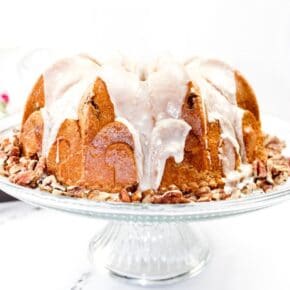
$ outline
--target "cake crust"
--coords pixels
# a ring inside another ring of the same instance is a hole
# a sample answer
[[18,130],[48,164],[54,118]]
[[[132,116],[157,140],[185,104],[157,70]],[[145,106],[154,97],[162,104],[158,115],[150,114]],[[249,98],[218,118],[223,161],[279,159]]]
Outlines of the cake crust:
[[[157,188],[147,189],[159,194],[164,194],[174,185],[178,191],[182,193],[182,201],[185,194],[194,192],[197,196],[205,198],[202,193],[196,193],[201,188],[201,192],[207,192],[214,190],[223,190],[227,183],[227,175],[234,171],[241,173],[243,164],[250,165],[256,161],[267,162],[267,150],[265,146],[265,137],[262,131],[258,103],[253,90],[241,73],[218,61],[206,60],[208,76],[195,74],[200,69],[206,74],[202,61],[195,67],[195,62],[188,71],[189,78],[186,82],[186,92],[184,96],[179,96],[180,115],[172,110],[165,111],[177,100],[172,96],[167,105],[163,103],[164,93],[172,94],[172,84],[157,75],[158,69],[148,72],[151,87],[141,93],[155,94],[153,100],[159,105],[151,108],[154,112],[151,120],[147,117],[149,123],[153,120],[157,124],[170,118],[175,122],[182,121],[190,128],[185,139],[181,162],[177,160],[178,153],[172,153],[165,161],[160,183]],[[83,92],[76,112],[77,119],[67,118],[60,125],[54,141],[45,156],[43,150],[46,120],[42,112],[46,107],[45,74],[40,76],[29,95],[25,106],[19,140],[20,151],[25,158],[36,159],[45,157],[46,173],[54,177],[61,185],[113,193],[120,192],[125,196],[124,190],[137,192],[140,181],[140,162],[145,155],[138,161],[136,157],[139,149],[130,121],[130,115],[124,120],[120,116],[121,105],[115,101],[122,102],[122,96],[115,97],[110,78],[105,74],[96,75],[92,84]],[[177,67],[172,68],[174,73],[170,72],[172,66],[166,63],[160,71],[166,76],[183,84],[185,80]],[[228,90],[218,82],[211,70],[220,70],[225,81],[231,83]],[[176,193],[160,198],[159,202],[170,199],[178,200],[180,194]],[[229,118],[224,120],[220,115],[224,105],[228,106]],[[214,114],[210,106],[215,106],[213,96],[222,101]],[[157,141],[163,143],[165,139],[166,134],[158,136]],[[140,121],[149,112],[140,110]],[[121,77],[133,78],[132,73],[127,76],[127,70]],[[147,84],[143,71],[142,81]],[[155,132],[153,127],[143,127]],[[155,87],[157,81],[161,82],[160,86]],[[130,200],[139,199],[130,195]],[[143,167],[143,175],[148,174]],[[162,106],[167,109],[160,112]],[[142,143],[142,152],[146,149]],[[141,190],[143,199],[145,190]],[[138,117],[133,127],[138,123]],[[162,156],[162,149],[158,154]],[[182,70],[186,72],[187,66]],[[136,108],[140,105],[136,102]],[[130,114],[136,114],[132,110]],[[139,84],[140,80],[134,81]],[[121,84],[126,87],[127,83]],[[171,88],[165,91],[166,87]],[[177,107],[173,108],[178,112]]]

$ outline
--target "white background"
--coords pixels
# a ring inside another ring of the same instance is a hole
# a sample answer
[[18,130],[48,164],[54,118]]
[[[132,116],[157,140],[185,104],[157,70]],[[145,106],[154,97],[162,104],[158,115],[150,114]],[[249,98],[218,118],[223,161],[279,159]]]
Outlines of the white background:
[[[45,210],[37,210],[31,211],[27,204],[0,204],[0,290],[70,290],[83,273],[87,271],[87,251],[88,243],[95,233],[100,230],[104,223],[93,219]],[[290,242],[289,223],[290,216],[289,212],[290,206],[289,201],[278,206],[253,213],[224,219],[198,223],[200,227],[210,240],[212,257],[205,270],[198,276],[173,286],[151,288],[167,290],[290,290],[289,264],[290,256],[289,246]],[[72,290],[142,290],[142,288],[125,284],[111,278],[100,271],[94,280],[90,281],[86,288],[82,289],[77,288]]]
[[[0,1],[0,92],[6,90],[12,94],[13,109],[19,108],[25,97],[27,88],[32,85],[28,81],[48,61],[40,55],[32,61],[34,72],[19,71],[19,62],[31,48],[42,47],[59,47],[82,51],[93,51],[97,55],[109,54],[118,50],[137,57],[142,57],[166,51],[180,56],[199,54],[207,56],[220,57],[242,71],[255,89],[262,111],[274,114],[290,122],[290,1],[283,0],[269,1],[211,1],[207,0],[191,1],[127,1],[57,1]],[[214,251],[212,261],[207,269],[198,277],[169,289],[207,289],[236,290],[241,289],[254,290],[261,289],[290,290],[289,255],[290,235],[289,231],[290,209],[288,202],[282,206],[245,216],[201,224],[212,240]],[[98,222],[47,211],[39,211],[8,222],[0,222],[0,289],[7,290],[27,289],[32,290],[47,290],[69,289],[84,269],[87,242],[100,225]],[[136,289],[113,281],[100,275],[97,289]],[[0,207],[1,218],[6,216],[5,211]],[[16,208],[15,212],[20,211],[21,206]]]
[[[114,1],[110,0],[55,1],[34,1],[0,0],[0,47],[64,47],[81,51],[93,51],[97,55],[108,54],[119,50],[130,55],[142,57],[166,51],[178,55],[192,55],[196,54],[221,58],[239,69],[250,81],[258,96],[262,110],[278,115],[284,119],[288,118],[290,83],[289,79],[290,65],[290,1],[284,0],[261,1],[239,0],[228,0],[213,1],[207,0],[191,1],[177,0],[173,1],[153,0],[139,1],[131,0]],[[17,97],[22,99],[26,93],[17,91]],[[16,83],[10,90],[14,92]],[[3,85],[0,77],[0,90]],[[2,48],[2,52],[8,51]],[[41,65],[41,60],[37,63]]]

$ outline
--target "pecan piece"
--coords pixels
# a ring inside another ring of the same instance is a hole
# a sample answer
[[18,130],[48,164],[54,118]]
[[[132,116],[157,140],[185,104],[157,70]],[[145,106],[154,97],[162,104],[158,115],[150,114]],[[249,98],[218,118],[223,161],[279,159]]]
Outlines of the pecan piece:
[[20,153],[20,151],[19,147],[15,146],[13,146],[8,154],[10,156],[15,156],[19,157]]
[[[62,192],[64,195],[78,198],[83,198],[88,196],[88,191],[87,189],[75,186],[71,186],[66,189],[65,187],[59,184],[52,184],[53,187],[58,190],[62,191]],[[91,194],[91,198],[92,200],[92,196]]]
[[267,135],[265,139],[264,144],[267,149],[271,151],[278,152],[280,153],[285,147],[285,142],[281,141],[278,137],[274,136],[271,136]]
[[211,190],[209,186],[201,186],[195,193],[196,196],[200,197],[204,195],[207,195],[211,193]]
[[177,190],[173,190],[167,192],[162,195],[154,195],[152,198],[152,203],[171,204],[182,203],[186,203],[190,202],[186,199],[184,197],[181,191]]
[[142,193],[140,191],[136,191],[132,194],[131,198],[133,203],[134,202],[140,202],[140,201],[142,198]]
[[32,171],[25,171],[23,172],[19,172],[10,176],[10,181],[17,184],[24,186],[30,185],[31,184],[35,181],[36,177],[35,173]]
[[260,160],[255,160],[253,163],[253,173],[255,178],[258,179],[266,178],[267,176],[267,172],[266,165]]
[[120,200],[124,202],[131,202],[131,198],[127,190],[126,189],[122,189],[120,192]]
[[35,174],[39,180],[40,177],[41,178],[45,170],[46,166],[45,157],[41,157],[36,165],[34,170]]
[[21,165],[17,164],[13,165],[9,170],[9,174],[10,174],[12,175],[17,173],[23,170],[23,167]]
[[199,197],[197,201],[200,202],[207,202],[212,200],[212,195],[210,194],[204,194],[206,195],[201,195],[203,196]]

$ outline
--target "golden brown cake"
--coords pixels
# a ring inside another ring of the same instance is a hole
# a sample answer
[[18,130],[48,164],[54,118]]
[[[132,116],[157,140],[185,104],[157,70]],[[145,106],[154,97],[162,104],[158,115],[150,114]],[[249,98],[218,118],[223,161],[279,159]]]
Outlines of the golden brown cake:
[[205,183],[210,184],[212,188],[222,188],[237,184],[241,180],[252,175],[251,164],[256,158],[263,161],[266,157],[257,101],[252,88],[240,73],[219,61],[194,58],[184,64],[170,59],[159,59],[150,65],[129,64],[124,62],[99,64],[86,56],[76,56],[57,62],[41,75],[28,98],[24,112],[20,137],[20,142],[23,154],[27,157],[42,156],[46,158],[47,174],[53,174],[61,184],[99,190],[109,192],[119,192],[126,187],[143,192],[150,190],[163,191],[173,185],[185,192],[195,190]]

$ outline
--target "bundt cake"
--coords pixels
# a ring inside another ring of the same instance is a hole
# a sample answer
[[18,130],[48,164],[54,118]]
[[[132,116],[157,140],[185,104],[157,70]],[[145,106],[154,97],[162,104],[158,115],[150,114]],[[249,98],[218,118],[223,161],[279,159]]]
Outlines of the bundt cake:
[[169,58],[161,58],[148,65],[133,64],[124,61],[101,64],[89,57],[81,55],[57,61],[41,75],[28,98],[24,111],[21,130],[19,139],[23,155],[30,158],[42,156],[46,158],[46,170],[48,174],[53,174],[61,184],[99,190],[107,192],[121,192],[125,187],[143,192],[150,190],[159,191],[174,185],[183,191],[195,190],[202,183],[207,182],[214,188],[230,188],[244,178],[251,176],[252,172],[251,164],[255,159],[265,160],[266,156],[257,100],[251,87],[240,73],[220,61],[197,58],[193,58],[183,64]]

